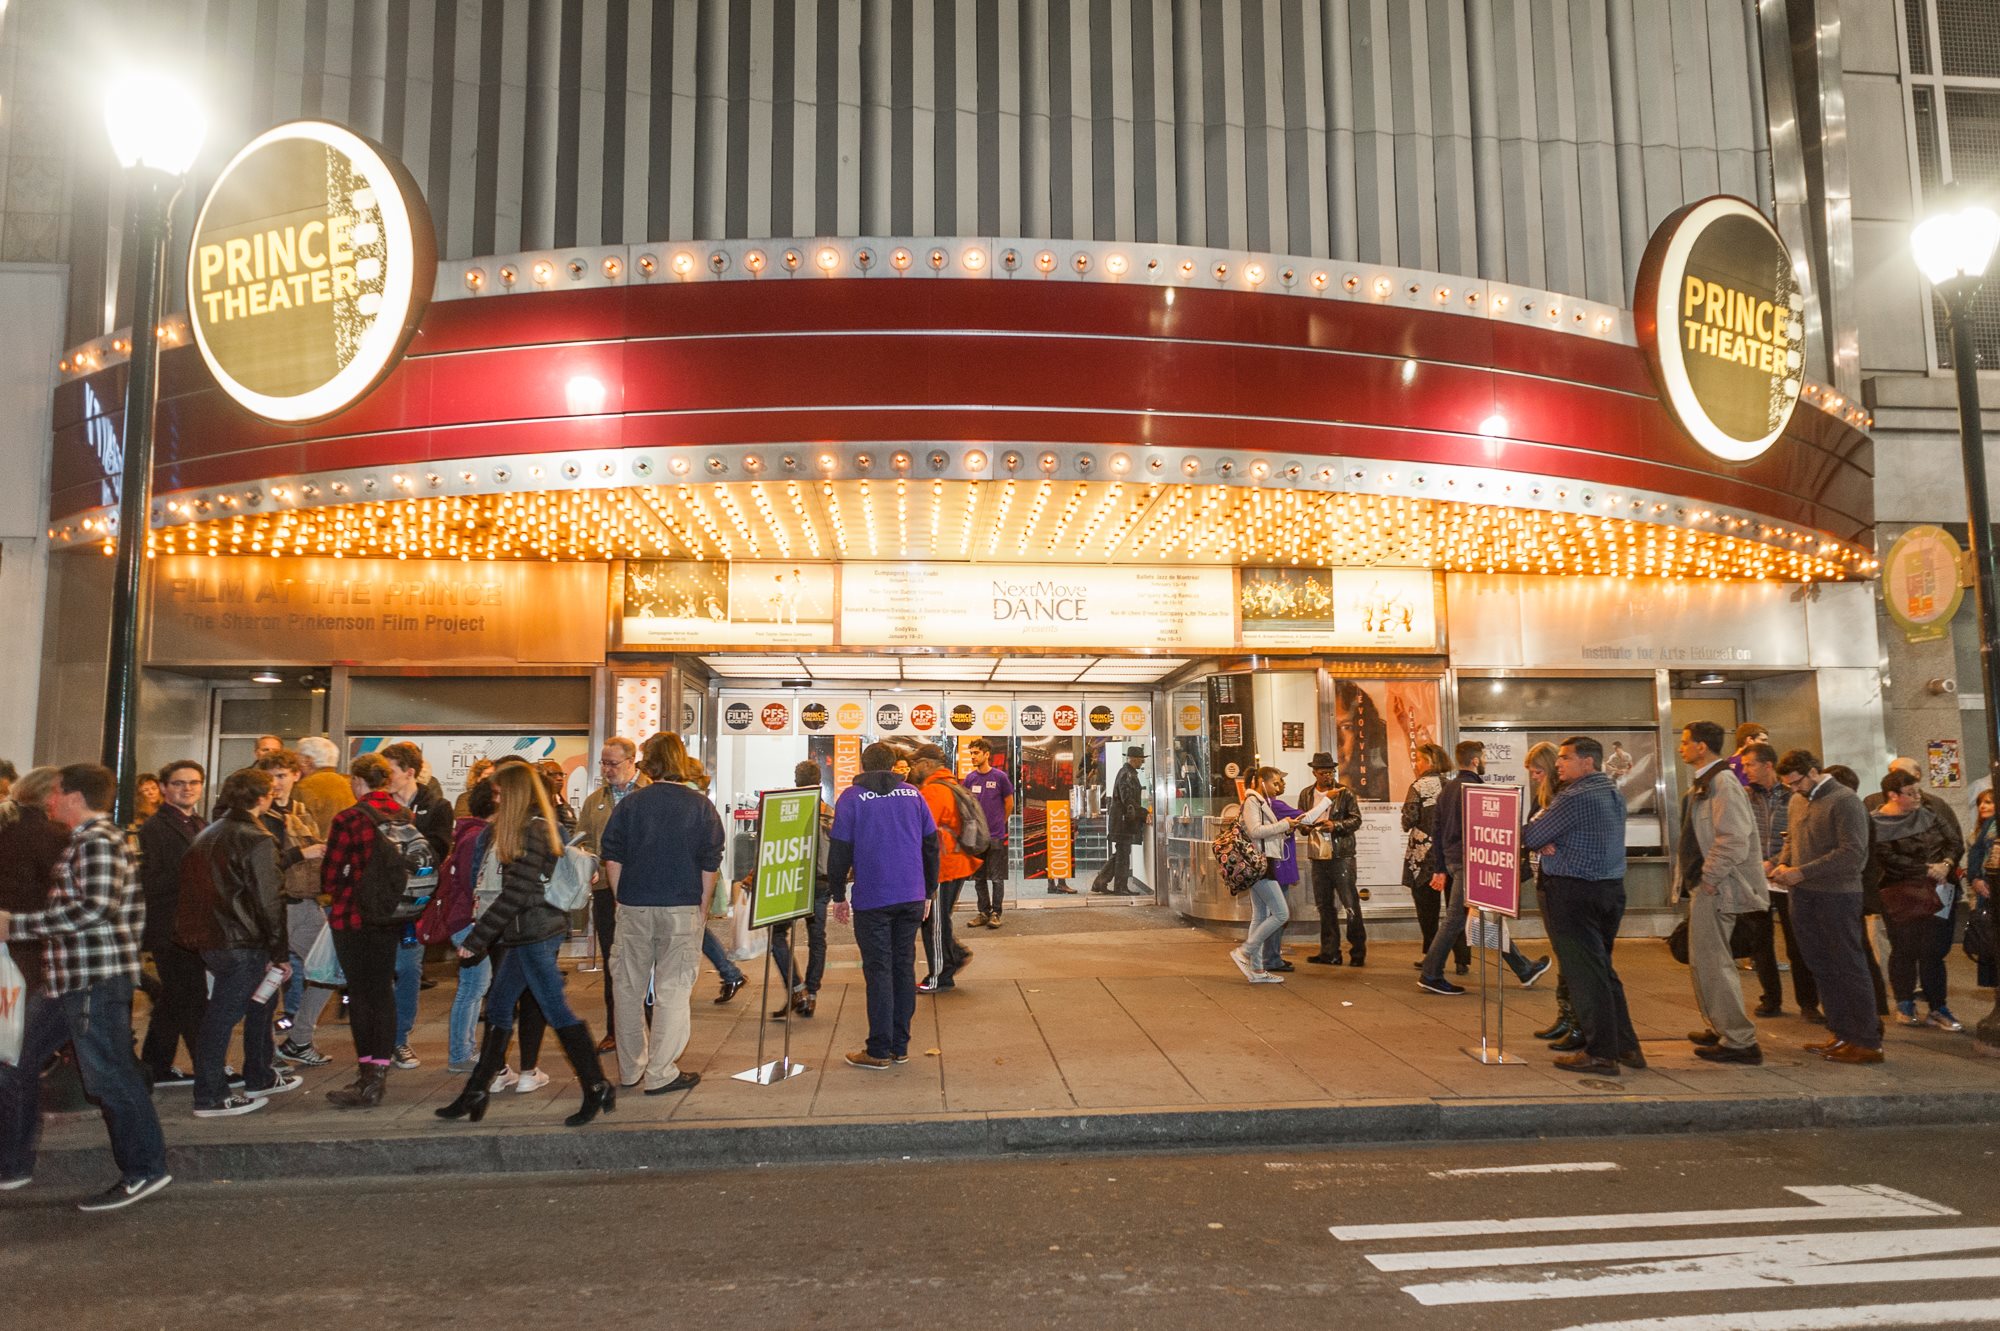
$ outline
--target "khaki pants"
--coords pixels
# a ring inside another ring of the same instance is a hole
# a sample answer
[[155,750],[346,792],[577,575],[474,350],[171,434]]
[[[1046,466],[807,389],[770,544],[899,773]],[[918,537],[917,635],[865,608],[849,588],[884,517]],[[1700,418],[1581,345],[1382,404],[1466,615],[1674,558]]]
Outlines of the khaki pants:
[[[679,1075],[677,1060],[686,1049],[691,1033],[690,1001],[698,973],[704,927],[702,906],[648,907],[618,904],[615,937],[607,968],[614,991],[615,1033],[621,1085],[633,1085],[643,1073],[647,1090],[666,1085]],[[649,1047],[645,1002],[650,982],[655,1001]]]
[[1757,1034],[1744,1003],[1739,972],[1731,954],[1730,937],[1736,917],[1720,910],[1720,897],[1696,888],[1690,901],[1689,960],[1696,1002],[1704,1018],[1728,1048],[1746,1048],[1757,1043]]

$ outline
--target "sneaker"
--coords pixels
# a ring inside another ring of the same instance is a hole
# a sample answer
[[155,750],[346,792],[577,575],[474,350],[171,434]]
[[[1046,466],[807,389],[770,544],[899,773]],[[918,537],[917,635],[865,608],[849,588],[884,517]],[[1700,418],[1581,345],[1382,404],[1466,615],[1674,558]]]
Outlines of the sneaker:
[[1896,1006],[1898,1014],[1899,1024],[1908,1027],[1917,1027],[1925,1024],[1925,1020],[1916,1014],[1915,1006],[1913,1002],[1898,1002]]
[[19,1176],[17,1177],[0,1178],[0,1191],[12,1191],[28,1186],[32,1181],[32,1176]]
[[937,992],[940,986],[935,977],[927,977],[916,985],[916,992],[923,994],[931,994]]
[[975,913],[971,918],[969,922],[969,927],[985,927],[989,921],[989,916],[984,913]]
[[294,1018],[292,1014],[284,1014],[278,1018],[275,1024],[277,1030],[281,1032],[289,1031],[294,1026]]
[[1249,981],[1256,982],[1257,975],[1262,973],[1258,965],[1239,947],[1229,952],[1229,958]]
[[448,1062],[446,1070],[449,1075],[467,1075],[476,1067],[476,1061],[468,1060],[461,1062]]
[[525,1070],[518,1075],[514,1088],[516,1094],[527,1094],[545,1087],[549,1084],[549,1076],[538,1068]]
[[191,1087],[194,1083],[193,1074],[176,1067],[169,1067],[164,1073],[153,1075],[152,1084],[155,1089],[166,1088]]
[[509,1066],[504,1065],[489,1084],[488,1090],[489,1094],[501,1092],[517,1084],[520,1078]]
[[1531,966],[1526,975],[1520,977],[1520,984],[1522,988],[1532,988],[1552,967],[1551,957],[1545,956]]
[[907,1063],[910,1058],[908,1051],[892,1054],[892,1061],[898,1065]]
[[1924,1024],[1930,1027],[1951,1032],[1959,1032],[1964,1030],[1963,1026],[1947,1008],[1942,1006],[1931,1011],[1928,1015]]
[[894,1066],[890,1058],[879,1058],[869,1054],[864,1049],[847,1053],[844,1057],[849,1065],[859,1068],[871,1070],[887,1070]]
[[[281,1061],[303,1067],[319,1067],[328,1065],[332,1062],[331,1058],[318,1051],[314,1045],[299,1046],[287,1039],[278,1045],[276,1055]],[[465,1070],[470,1071],[470,1064]]]
[[1430,993],[1448,996],[1457,996],[1466,993],[1466,989],[1442,977],[1419,977],[1419,988]]
[[1285,984],[1284,976],[1278,974],[1274,974],[1268,971],[1253,972],[1249,977],[1250,982],[1254,984]]
[[194,1106],[192,1113],[197,1118],[214,1118],[236,1116],[253,1112],[266,1106],[263,1099],[243,1095],[228,1097],[218,1105],[208,1106]]
[[986,922],[986,926],[990,929],[1000,929],[1002,922],[1002,917],[1000,912],[996,911],[989,915]]
[[392,1067],[401,1070],[410,1070],[421,1066],[421,1060],[407,1044],[396,1046],[392,1060]]
[[297,1090],[303,1085],[303,1080],[295,1074],[279,1072],[276,1081],[268,1087],[256,1088],[246,1088],[245,1095],[254,1099],[260,1099]]
[[84,1212],[96,1212],[120,1209],[162,1190],[173,1180],[170,1174],[162,1174],[151,1178],[128,1182],[121,1181],[96,1197],[77,1204],[77,1209]]

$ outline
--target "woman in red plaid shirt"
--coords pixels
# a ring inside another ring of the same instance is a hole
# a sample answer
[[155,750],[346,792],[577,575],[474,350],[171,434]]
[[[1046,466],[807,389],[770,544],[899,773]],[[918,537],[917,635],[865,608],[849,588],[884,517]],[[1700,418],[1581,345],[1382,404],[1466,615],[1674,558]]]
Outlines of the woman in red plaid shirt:
[[323,865],[323,886],[330,899],[328,923],[348,991],[350,1030],[359,1063],[358,1077],[348,1088],[328,1094],[328,1102],[340,1107],[374,1107],[381,1103],[395,1046],[395,969],[402,925],[371,926],[364,923],[355,893],[378,837],[372,813],[389,819],[407,819],[407,813],[387,789],[391,775],[389,762],[372,752],[355,758],[349,773],[358,803],[336,815],[330,825]]

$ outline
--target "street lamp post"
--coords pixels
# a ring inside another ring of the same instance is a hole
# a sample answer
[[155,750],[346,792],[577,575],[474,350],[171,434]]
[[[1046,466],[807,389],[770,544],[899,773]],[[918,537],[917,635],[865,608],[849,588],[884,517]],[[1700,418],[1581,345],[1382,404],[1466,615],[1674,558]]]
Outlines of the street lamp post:
[[183,86],[159,76],[134,76],[116,83],[107,98],[104,119],[113,150],[125,172],[130,208],[130,233],[137,257],[127,389],[103,737],[103,761],[118,777],[115,818],[122,823],[130,819],[135,798],[140,599],[151,496],[152,444],[158,382],[159,341],[172,207],[204,137],[204,119],[199,105]]
[[[1920,223],[1911,234],[1916,262],[1942,299],[1947,311],[1959,406],[1962,461],[1967,496],[1969,551],[1974,566],[1986,739],[1994,791],[2000,796],[2000,659],[1996,659],[1996,636],[2000,634],[2000,566],[1996,564],[1983,437],[1973,310],[2000,237],[2000,215],[1978,202],[1957,202]],[[1993,1008],[1976,1026],[1976,1040],[2000,1053],[2000,993]]]

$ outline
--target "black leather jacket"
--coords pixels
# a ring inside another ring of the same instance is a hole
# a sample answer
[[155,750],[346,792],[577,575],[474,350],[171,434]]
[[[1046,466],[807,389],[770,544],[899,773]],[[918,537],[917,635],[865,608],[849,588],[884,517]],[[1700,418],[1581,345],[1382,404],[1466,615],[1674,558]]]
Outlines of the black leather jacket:
[[192,950],[253,949],[264,951],[275,961],[286,961],[288,949],[276,839],[248,812],[229,811],[201,831],[187,849],[179,867],[179,897],[173,931],[175,943]]
[[492,948],[520,946],[545,940],[569,930],[569,916],[548,904],[543,890],[558,858],[549,847],[547,823],[537,816],[527,826],[522,855],[502,866],[502,891],[479,917],[461,946],[475,955],[461,964],[474,964]]

